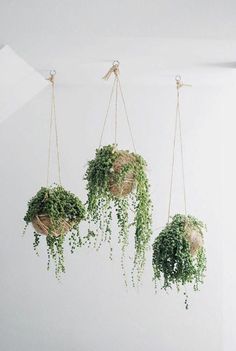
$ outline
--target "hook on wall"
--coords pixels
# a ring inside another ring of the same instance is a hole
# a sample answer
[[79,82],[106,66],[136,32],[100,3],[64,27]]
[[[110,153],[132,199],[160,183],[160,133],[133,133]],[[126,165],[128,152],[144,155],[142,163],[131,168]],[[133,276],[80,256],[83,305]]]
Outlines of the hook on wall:
[[119,66],[120,64],[119,60],[114,60],[113,62],[113,66]]
[[56,74],[56,70],[54,69],[52,70],[50,70],[49,73],[49,77],[47,78],[46,79],[50,81],[52,83],[54,83],[54,78]]
[[180,75],[176,75],[175,78],[177,89],[179,89],[184,86],[188,87],[192,87],[192,85],[183,83],[182,79]]

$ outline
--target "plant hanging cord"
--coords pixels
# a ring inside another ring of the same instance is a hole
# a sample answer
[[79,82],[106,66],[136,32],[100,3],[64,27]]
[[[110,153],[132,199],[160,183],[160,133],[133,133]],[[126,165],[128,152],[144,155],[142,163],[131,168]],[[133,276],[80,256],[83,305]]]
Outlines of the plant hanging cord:
[[172,158],[171,171],[170,190],[169,194],[168,215],[168,223],[169,223],[171,208],[172,195],[173,183],[174,170],[175,160],[175,153],[176,145],[177,131],[179,128],[180,149],[181,153],[181,167],[182,171],[183,189],[184,203],[184,207],[185,215],[187,215],[187,211],[186,190],[185,180],[184,163],[184,155],[183,148],[182,127],[181,123],[180,106],[180,88],[184,86],[190,86],[192,85],[183,84],[183,83],[180,76],[176,76],[176,85],[177,95],[176,114],[175,118],[174,137],[173,141]]
[[116,81],[116,77],[115,76],[113,83],[111,93],[110,95],[107,109],[104,121],[101,134],[100,138],[99,147],[100,148],[102,144],[102,141],[105,129],[106,124],[108,117],[109,112],[111,104],[114,91]]
[[118,92],[119,90],[120,94],[123,104],[126,118],[132,143],[133,148],[135,153],[136,153],[136,149],[130,121],[128,115],[127,108],[124,97],[119,77],[119,63],[118,61],[114,61],[112,66],[107,73],[103,78],[103,79],[108,80],[113,73],[114,75],[114,79],[108,105],[104,122],[100,139],[99,148],[101,147],[103,137],[106,124],[111,105],[112,99],[115,90],[115,144],[117,144],[117,135],[118,113]]
[[50,73],[50,77],[48,79],[51,83],[51,98],[50,119],[49,141],[48,150],[48,156],[47,177],[47,187],[49,186],[50,164],[51,166],[51,155],[52,135],[52,127],[54,121],[54,123],[56,141],[57,164],[58,172],[58,178],[60,186],[62,184],[61,179],[61,168],[60,163],[59,142],[58,134],[57,121],[56,113],[55,94],[55,76],[56,72],[55,71],[51,71]]
[[116,77],[115,92],[115,145],[117,145],[117,134],[118,118],[118,73]]

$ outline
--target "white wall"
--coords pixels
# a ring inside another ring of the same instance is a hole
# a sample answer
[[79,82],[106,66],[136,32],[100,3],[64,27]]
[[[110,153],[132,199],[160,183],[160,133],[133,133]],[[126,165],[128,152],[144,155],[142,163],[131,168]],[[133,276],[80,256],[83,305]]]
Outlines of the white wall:
[[[155,297],[152,281],[151,250],[149,254],[142,288],[138,291],[124,288],[120,270],[119,251],[115,251],[114,262],[110,262],[105,247],[99,253],[84,249],[72,256],[66,252],[67,274],[59,285],[52,274],[46,271],[45,245],[42,246],[40,259],[35,256],[32,246],[33,237],[30,229],[22,239],[23,219],[28,201],[45,182],[46,176],[48,128],[49,90],[45,91],[10,118],[0,125],[0,286],[1,290],[0,309],[0,351],[63,351],[67,349],[71,351],[157,351],[236,351],[235,332],[235,226],[234,222],[235,196],[235,126],[236,106],[235,102],[236,82],[235,64],[236,48],[235,1],[178,0],[114,1],[102,0],[98,2],[78,0],[62,1],[0,0],[0,45],[8,44],[30,64],[46,76],[51,68],[57,69],[57,101],[62,159],[62,174],[65,187],[86,199],[85,184],[82,180],[87,162],[93,155],[98,143],[111,83],[100,80],[115,58],[121,61],[121,75],[138,151],[148,160],[154,207],[154,239],[166,219],[170,172],[171,143],[175,110],[174,75],[181,74],[186,82],[194,86],[182,91],[182,109],[188,202],[189,212],[206,222],[208,229],[206,240],[208,263],[207,277],[201,291],[196,294],[189,291],[191,307],[185,312],[182,295],[174,292],[167,294],[160,290]],[[121,148],[131,146],[123,116],[119,120],[119,137]],[[182,205],[179,186],[177,187],[174,210],[179,211]],[[107,130],[105,141],[112,143],[113,139]],[[114,230],[114,245],[117,235]]]
[[[226,91],[220,84],[202,84],[196,81],[196,76],[186,73],[186,80],[194,86],[181,91],[188,203],[190,213],[202,219],[208,226],[206,241],[208,260],[208,269],[205,283],[199,293],[189,291],[191,307],[189,311],[184,310],[183,296],[173,291],[168,294],[161,291],[155,296],[152,281],[151,250],[149,254],[142,288],[138,291],[124,288],[120,272],[119,251],[115,249],[115,260],[111,263],[108,259],[108,251],[103,249],[98,253],[84,248],[79,253],[72,256],[66,251],[67,274],[59,285],[52,273],[46,271],[45,244],[41,249],[41,256],[37,259],[32,248],[33,235],[29,229],[25,238],[20,237],[24,224],[22,220],[28,200],[45,181],[47,149],[49,91],[45,91],[11,118],[0,126],[1,199],[0,204],[2,238],[0,247],[1,287],[1,327],[0,332],[1,350],[70,350],[133,350],[140,351],[149,350],[176,351],[199,350],[214,351],[223,350],[222,337],[223,326],[222,311],[222,272],[221,181],[222,113],[227,96]],[[154,229],[165,225],[170,174],[171,141],[175,109],[175,88],[173,75],[166,77],[166,84],[158,84],[160,76],[156,76],[150,84],[134,83],[127,73],[130,66],[124,64],[122,79],[138,151],[145,157],[149,165],[148,170],[152,187],[152,196],[154,204]],[[94,154],[98,141],[111,83],[102,81],[95,75],[90,85],[80,84],[75,86],[64,84],[58,73],[57,100],[63,170],[63,179],[65,187],[77,193],[86,200],[85,184],[82,180],[86,167],[86,163]],[[119,117],[119,135],[121,147],[130,147],[130,142],[123,116]],[[174,198],[176,205],[174,210],[179,211],[181,207],[179,187]],[[107,129],[106,141],[112,142],[113,138]],[[100,75],[107,66],[102,63]],[[233,350],[232,343],[227,350]],[[158,233],[155,229],[153,240]]]

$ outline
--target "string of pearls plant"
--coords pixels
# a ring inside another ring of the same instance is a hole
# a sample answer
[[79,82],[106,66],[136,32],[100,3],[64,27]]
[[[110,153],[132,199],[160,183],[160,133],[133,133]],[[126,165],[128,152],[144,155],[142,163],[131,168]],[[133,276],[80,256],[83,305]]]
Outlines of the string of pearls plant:
[[[199,284],[203,283],[204,273],[206,269],[206,257],[205,250],[203,246],[203,233],[206,228],[204,224],[196,218],[189,215],[187,216],[179,214],[176,214],[157,237],[153,245],[153,258],[152,262],[154,273],[154,279],[156,283],[159,280],[163,281],[163,287],[165,290],[174,286],[179,290],[180,285],[192,284],[195,291],[199,290]],[[188,308],[187,297],[186,295],[186,308]]]
[[[112,234],[113,236],[111,224],[113,208],[115,208],[116,217],[119,230],[118,239],[122,251],[121,264],[125,281],[126,277],[124,263],[126,248],[129,242],[129,233],[132,226],[135,232],[135,250],[132,275],[133,285],[139,283],[145,266],[146,253],[152,232],[151,226],[152,222],[152,207],[149,190],[149,184],[146,172],[146,161],[139,155],[125,151],[119,151],[115,144],[105,146],[96,150],[95,158],[89,162],[85,177],[88,192],[87,207],[89,222],[96,224],[96,241],[98,244],[100,238],[99,248],[103,242],[107,242],[111,245]],[[130,220],[130,212],[135,213]]]
[[56,185],[53,187],[42,187],[32,199],[28,202],[28,209],[24,219],[26,223],[25,230],[31,222],[34,229],[34,238],[35,238],[33,246],[38,256],[38,248],[42,235],[46,235],[48,262],[47,267],[50,267],[51,260],[53,260],[55,264],[55,274],[58,279],[60,279],[61,273],[65,273],[64,250],[64,245],[67,236],[70,248],[72,254],[75,250],[75,249],[83,245],[87,241],[86,238],[82,240],[79,230],[79,224],[81,220],[85,219],[85,208],[80,199],[70,192],[66,190],[60,185]]

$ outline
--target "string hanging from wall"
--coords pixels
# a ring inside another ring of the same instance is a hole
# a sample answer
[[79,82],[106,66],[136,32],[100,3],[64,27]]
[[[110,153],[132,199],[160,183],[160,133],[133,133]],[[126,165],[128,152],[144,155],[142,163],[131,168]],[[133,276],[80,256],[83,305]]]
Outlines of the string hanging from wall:
[[[25,230],[31,222],[34,229],[34,241],[33,246],[38,256],[38,247],[43,234],[46,238],[48,262],[48,270],[52,259],[55,265],[55,273],[57,278],[60,279],[61,273],[65,273],[64,252],[65,239],[67,236],[72,253],[79,247],[84,244],[84,239],[81,238],[79,231],[79,224],[81,220],[85,219],[85,208],[80,199],[70,192],[64,189],[61,178],[61,167],[59,147],[58,125],[56,111],[55,88],[55,71],[51,71],[48,79],[51,84],[51,101],[49,127],[48,156],[47,159],[46,186],[43,186],[29,202],[27,212],[24,218],[26,223]],[[49,185],[50,173],[52,166],[51,162],[53,151],[53,130],[55,135],[56,156],[58,184]]]
[[[154,278],[156,285],[158,280],[163,281],[163,287],[165,290],[175,285],[179,292],[180,286],[184,286],[185,302],[186,309],[188,306],[188,298],[186,290],[187,284],[193,284],[194,290],[199,290],[199,283],[203,283],[204,274],[206,267],[206,259],[204,247],[203,236],[205,225],[196,218],[188,214],[185,179],[184,164],[184,155],[182,131],[182,123],[180,107],[180,91],[182,87],[191,86],[183,83],[180,76],[176,76],[176,88],[177,98],[173,141],[171,167],[169,198],[167,220],[167,224],[155,240],[153,247],[153,261]],[[171,210],[173,190],[173,184],[176,156],[176,148],[178,135],[180,147],[181,172],[183,191],[184,214],[176,214],[171,217]]]
[[[121,246],[121,265],[125,283],[127,286],[127,279],[125,267],[126,249],[129,243],[129,234],[133,227],[135,246],[132,273],[131,275],[134,286],[140,282],[144,267],[146,256],[146,252],[151,236],[152,208],[149,190],[149,184],[146,172],[146,163],[144,159],[136,153],[136,149],[130,121],[120,79],[120,66],[119,61],[114,61],[112,66],[103,78],[108,81],[112,76],[114,77],[105,117],[103,124],[98,148],[96,151],[95,158],[89,162],[85,176],[88,194],[87,199],[87,208],[90,226],[90,231],[94,236],[94,245],[98,250],[104,242],[110,244],[110,257],[112,260],[112,239],[116,234],[117,231],[113,223],[113,209],[115,209],[116,217],[116,222],[118,226],[118,241]],[[117,133],[119,120],[118,111],[118,104],[120,100],[122,102],[131,139],[133,148],[133,152],[126,150],[120,150],[118,146],[118,137]],[[104,133],[112,103],[114,103],[114,143],[104,146],[102,144]]]
[[117,141],[118,121],[118,95],[120,94],[121,99],[123,104],[125,115],[131,139],[133,149],[136,154],[136,149],[132,130],[130,120],[128,115],[126,103],[124,98],[124,94],[121,86],[120,77],[119,79],[120,72],[119,65],[119,61],[114,61],[112,66],[103,78],[105,80],[109,80],[109,79],[113,73],[114,74],[114,78],[112,86],[111,92],[107,109],[100,138],[99,147],[100,149],[102,145],[102,141],[106,125],[111,107],[113,98],[115,95],[115,118],[114,139],[114,145],[117,145]]

